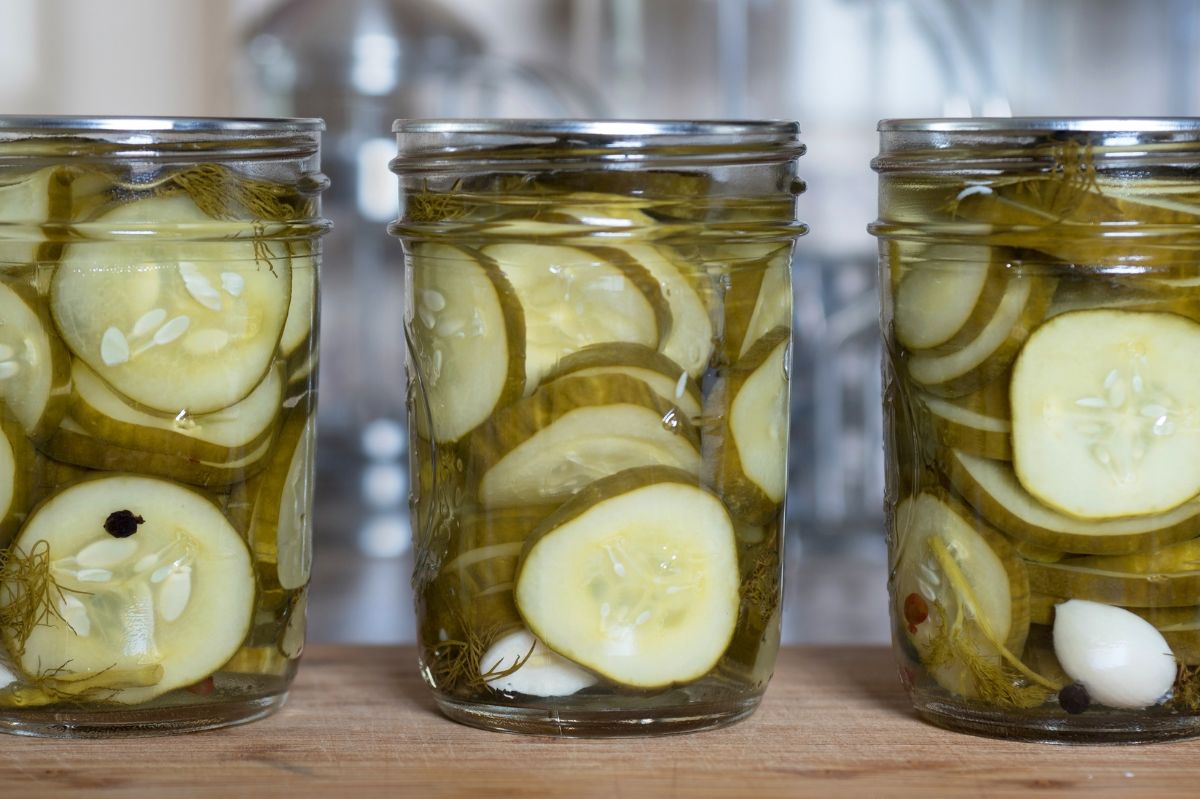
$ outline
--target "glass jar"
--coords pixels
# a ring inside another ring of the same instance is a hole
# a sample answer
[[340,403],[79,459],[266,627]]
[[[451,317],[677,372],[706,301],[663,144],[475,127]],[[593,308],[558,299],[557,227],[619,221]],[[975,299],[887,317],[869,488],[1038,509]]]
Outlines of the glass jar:
[[320,217],[319,120],[4,117],[0,126],[0,731],[65,738],[158,734],[216,727],[258,719],[282,706],[302,648],[310,560],[319,237],[329,225]]
[[881,243],[891,609],[895,646],[906,686],[919,714],[941,726],[999,736],[1074,742],[1148,741],[1200,734],[1200,351],[1200,119],[972,119],[881,122],[879,219],[871,228]]
[[492,729],[577,736],[640,735],[709,728],[753,713],[770,676],[778,644],[787,441],[791,312],[790,257],[793,240],[807,229],[795,219],[796,160],[804,151],[792,122],[397,121],[402,212],[392,231],[404,240],[408,286],[409,402],[416,548],[415,587],[422,672],[443,711],[453,719]]

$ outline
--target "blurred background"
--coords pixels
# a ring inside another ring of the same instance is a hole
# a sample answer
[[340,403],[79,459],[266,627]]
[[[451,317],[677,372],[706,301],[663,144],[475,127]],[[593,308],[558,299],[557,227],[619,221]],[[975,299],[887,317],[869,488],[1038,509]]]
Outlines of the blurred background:
[[348,0],[0,0],[0,111],[13,114],[321,116],[328,121],[323,167],[333,182],[324,210],[338,223],[325,248],[316,546],[310,634],[313,640],[388,642],[412,640],[401,314],[403,295],[400,246],[384,232],[396,206],[395,181],[385,167],[395,148],[389,125],[395,117],[526,116],[798,119],[809,149],[800,167],[809,187],[799,207],[813,231],[797,245],[793,401],[784,636],[790,642],[880,642],[887,639],[886,563],[882,524],[882,464],[875,247],[865,228],[875,212],[875,180],[868,164],[876,149],[875,122],[883,117],[990,115],[1200,115],[1200,0]]

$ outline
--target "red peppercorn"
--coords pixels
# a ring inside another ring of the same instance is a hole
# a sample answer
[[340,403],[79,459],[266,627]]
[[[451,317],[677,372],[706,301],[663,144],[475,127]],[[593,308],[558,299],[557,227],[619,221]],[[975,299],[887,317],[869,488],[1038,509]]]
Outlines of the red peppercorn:
[[206,696],[212,694],[215,689],[215,685],[212,675],[203,680],[194,684],[187,686],[186,690],[191,693],[202,696]]
[[929,608],[924,598],[916,593],[912,593],[905,599],[904,606],[904,616],[911,628],[922,623],[927,620],[929,613]]

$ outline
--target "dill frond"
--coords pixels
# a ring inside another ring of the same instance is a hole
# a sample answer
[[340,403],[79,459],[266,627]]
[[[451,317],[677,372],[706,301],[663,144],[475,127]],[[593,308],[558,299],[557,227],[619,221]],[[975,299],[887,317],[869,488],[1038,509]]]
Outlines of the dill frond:
[[[58,584],[52,573],[49,543],[40,539],[25,553],[13,547],[0,554],[0,632],[18,659],[24,655],[27,641],[38,626],[48,626],[55,622],[70,626],[60,614],[58,606],[68,591]],[[71,591],[80,595],[86,592]]]
[[1169,706],[1173,709],[1183,712],[1194,714],[1200,713],[1200,664],[1193,665],[1181,664],[1178,672]]

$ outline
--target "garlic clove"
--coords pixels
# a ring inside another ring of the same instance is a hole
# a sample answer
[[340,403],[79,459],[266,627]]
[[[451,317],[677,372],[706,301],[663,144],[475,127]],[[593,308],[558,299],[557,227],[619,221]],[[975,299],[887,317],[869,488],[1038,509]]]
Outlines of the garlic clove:
[[1161,702],[1173,686],[1177,670],[1176,661],[1167,642],[1153,625],[1128,610],[1096,602],[1073,599],[1056,606],[1053,635],[1055,653],[1065,672],[1073,679],[1084,685],[1093,702],[1115,708],[1130,709],[1147,707]]
[[507,693],[517,693],[535,696],[568,696],[596,683],[597,677],[549,649],[526,629],[520,629],[503,637],[491,646],[480,662],[484,680],[493,689]]

